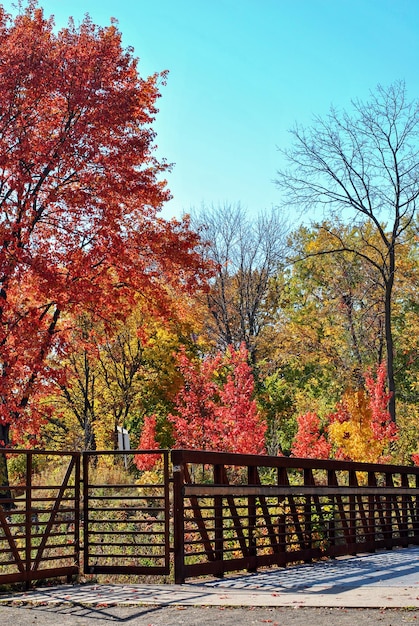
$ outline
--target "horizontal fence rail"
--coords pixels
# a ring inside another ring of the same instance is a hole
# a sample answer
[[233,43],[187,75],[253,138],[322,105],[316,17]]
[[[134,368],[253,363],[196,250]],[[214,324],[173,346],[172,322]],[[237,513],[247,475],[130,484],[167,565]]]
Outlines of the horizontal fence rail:
[[277,457],[242,455],[196,451],[174,450],[172,456],[174,483],[174,526],[175,580],[178,584],[191,577],[207,574],[222,576],[224,572],[243,569],[254,572],[258,567],[308,561],[326,556],[335,556],[419,543],[419,468],[413,467]]

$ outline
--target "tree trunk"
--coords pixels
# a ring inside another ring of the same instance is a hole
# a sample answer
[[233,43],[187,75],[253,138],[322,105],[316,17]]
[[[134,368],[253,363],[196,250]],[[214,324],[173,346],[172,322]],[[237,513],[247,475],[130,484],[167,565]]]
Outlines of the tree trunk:
[[[13,505],[11,491],[9,487],[9,480],[6,454],[3,451],[0,455],[0,506],[6,511],[8,511],[15,506]],[[0,424],[0,449],[6,447],[9,442],[9,424]],[[2,503],[5,499],[7,502]]]
[[385,310],[385,314],[384,318],[385,326],[386,353],[387,357],[387,368],[388,390],[391,395],[388,406],[390,417],[393,422],[396,423],[396,387],[394,375],[394,344],[392,330],[392,293],[394,281],[395,260],[394,248],[390,250],[390,268],[389,277],[385,285],[385,300],[384,304]]

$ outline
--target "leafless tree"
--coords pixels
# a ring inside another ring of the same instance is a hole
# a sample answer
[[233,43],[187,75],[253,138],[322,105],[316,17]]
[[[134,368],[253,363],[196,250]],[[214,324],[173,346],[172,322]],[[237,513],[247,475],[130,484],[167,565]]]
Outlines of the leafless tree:
[[199,213],[193,216],[193,226],[200,229],[203,238],[208,244],[205,254],[216,264],[217,272],[207,296],[207,304],[209,313],[208,324],[208,331],[219,347],[224,348],[230,345],[237,347],[244,341],[254,363],[256,357],[257,339],[263,328],[269,321],[269,315],[264,306],[270,280],[285,261],[287,226],[281,214],[275,209],[260,214],[254,220],[250,219],[240,203],[203,207]]
[[[419,191],[419,101],[407,101],[405,84],[399,81],[386,88],[378,86],[367,102],[352,101],[352,113],[332,108],[326,118],[316,117],[312,126],[306,129],[297,126],[291,131],[294,141],[291,149],[283,151],[290,167],[278,172],[277,184],[284,192],[284,202],[289,206],[296,206],[305,211],[323,207],[342,219],[350,216],[359,228],[359,239],[357,244],[346,242],[340,231],[334,231],[335,245],[321,253],[326,254],[347,250],[360,256],[373,267],[382,286],[386,347],[388,386],[392,396],[389,405],[390,416],[396,421],[396,393],[394,373],[394,346],[392,330],[392,308],[393,288],[398,266],[398,246],[402,244],[416,213]],[[371,231],[378,235],[371,238]]]

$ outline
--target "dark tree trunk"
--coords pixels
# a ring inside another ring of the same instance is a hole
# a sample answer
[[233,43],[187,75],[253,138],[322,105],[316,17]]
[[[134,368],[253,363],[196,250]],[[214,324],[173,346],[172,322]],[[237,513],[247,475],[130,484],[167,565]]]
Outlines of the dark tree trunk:
[[[5,452],[0,452],[0,505],[6,512],[15,507],[12,501],[12,495],[9,486],[9,479],[7,462],[7,458]],[[9,424],[0,424],[0,449],[6,447],[9,442]]]

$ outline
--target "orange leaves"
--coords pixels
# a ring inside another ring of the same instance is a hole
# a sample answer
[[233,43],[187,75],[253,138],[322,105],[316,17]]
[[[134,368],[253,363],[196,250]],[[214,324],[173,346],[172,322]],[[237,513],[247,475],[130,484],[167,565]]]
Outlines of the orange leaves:
[[3,400],[2,415],[11,422],[22,418],[52,375],[46,360],[52,351],[58,361],[71,347],[68,332],[77,317],[87,311],[93,319],[108,320],[115,316],[121,319],[132,309],[136,294],[140,293],[166,316],[170,311],[168,292],[175,290],[180,294],[201,287],[207,271],[197,251],[198,238],[190,229],[187,221],[169,223],[157,217],[162,204],[170,195],[160,177],[169,168],[154,157],[154,132],[151,127],[156,111],[159,75],[141,78],[132,51],[122,49],[121,35],[114,25],[103,28],[94,25],[88,17],[77,28],[73,22],[56,34],[52,19],[45,19],[36,2],[29,2],[22,14],[13,19],[0,11],[0,246],[0,287],[3,295],[0,308],[0,337],[1,357],[0,396]]
[[329,458],[332,446],[321,432],[320,420],[315,413],[309,412],[297,418],[298,426],[298,431],[293,443],[292,450],[292,456],[303,458],[325,459]]
[[[138,447],[141,450],[156,450],[160,447],[156,439],[156,415],[151,416],[146,416],[144,420],[144,424]],[[157,460],[161,459],[161,455],[157,454],[149,454],[139,455],[139,454],[134,457],[134,463],[139,470],[151,470],[154,466]]]

